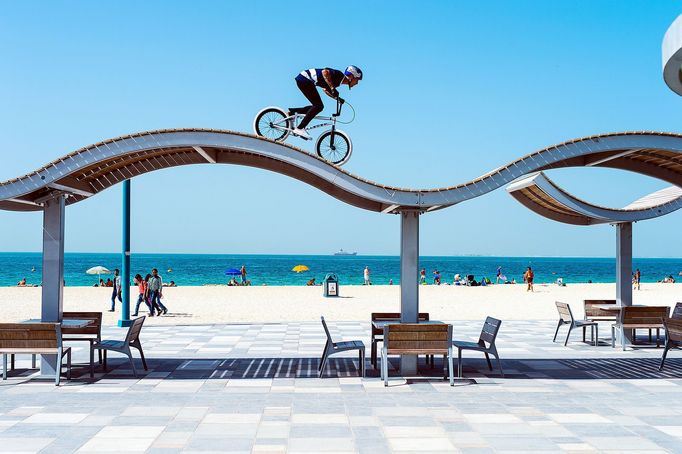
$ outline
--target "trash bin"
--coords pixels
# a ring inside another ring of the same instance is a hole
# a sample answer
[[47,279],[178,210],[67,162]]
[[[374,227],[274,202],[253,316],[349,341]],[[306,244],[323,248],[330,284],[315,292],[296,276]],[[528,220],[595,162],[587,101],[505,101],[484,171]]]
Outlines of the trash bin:
[[328,273],[325,277],[323,281],[323,295],[326,297],[339,297],[338,277],[332,273]]

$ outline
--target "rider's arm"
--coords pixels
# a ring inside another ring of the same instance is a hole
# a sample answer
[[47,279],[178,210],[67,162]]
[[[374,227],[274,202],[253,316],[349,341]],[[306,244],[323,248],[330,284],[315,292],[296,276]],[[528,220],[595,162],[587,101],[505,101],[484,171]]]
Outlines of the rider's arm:
[[332,94],[335,90],[332,80],[330,71],[326,69],[322,69],[322,75],[325,81],[330,88],[330,90],[326,90],[326,88],[324,91],[328,96],[334,99],[337,98]]

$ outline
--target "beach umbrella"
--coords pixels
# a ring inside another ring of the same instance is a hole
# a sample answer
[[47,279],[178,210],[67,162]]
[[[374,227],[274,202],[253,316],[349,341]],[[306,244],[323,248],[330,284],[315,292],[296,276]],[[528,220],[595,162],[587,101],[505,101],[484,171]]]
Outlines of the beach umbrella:
[[310,268],[305,265],[296,265],[296,266],[292,268],[292,271],[299,273],[306,271],[310,270],[308,269]]
[[111,274],[112,272],[105,267],[103,266],[96,266],[86,270],[86,274],[93,275],[97,275],[98,279],[97,283],[99,284],[100,280],[100,275],[103,274]]
[[224,274],[230,276],[234,276],[241,275],[241,271],[238,269],[234,268],[230,268],[224,272]]

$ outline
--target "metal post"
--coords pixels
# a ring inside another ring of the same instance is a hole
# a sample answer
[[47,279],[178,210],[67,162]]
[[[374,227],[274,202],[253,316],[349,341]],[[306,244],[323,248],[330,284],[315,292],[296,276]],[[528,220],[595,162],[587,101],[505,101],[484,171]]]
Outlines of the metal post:
[[617,303],[622,306],[632,306],[632,223],[621,223],[616,225],[616,274],[616,295]]
[[[419,211],[414,211],[400,212],[401,223],[400,289],[401,323],[414,323],[418,322],[419,304],[419,269]],[[401,375],[415,375],[417,371],[417,355],[401,355]]]
[[[632,223],[621,223],[616,225],[616,296],[617,304],[621,306],[632,306],[632,290]],[[618,334],[623,336],[626,344],[632,342],[633,330],[623,330]]]
[[117,324],[121,327],[126,327],[131,325],[130,314],[130,201],[131,189],[130,180],[124,180],[122,189],[123,195],[122,206],[122,264],[121,287],[122,305],[121,318]]
[[[64,255],[65,211],[65,195],[61,194],[54,198],[46,200],[43,207],[43,260],[41,318],[41,322],[61,322],[63,314]],[[41,355],[41,375],[45,376],[54,377],[56,369],[56,355]]]

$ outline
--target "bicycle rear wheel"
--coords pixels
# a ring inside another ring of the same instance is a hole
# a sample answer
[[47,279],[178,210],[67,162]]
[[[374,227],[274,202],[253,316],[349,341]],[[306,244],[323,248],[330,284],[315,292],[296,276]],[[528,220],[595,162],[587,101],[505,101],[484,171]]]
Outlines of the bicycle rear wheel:
[[260,111],[254,119],[254,132],[259,136],[267,138],[276,141],[284,141],[288,136],[290,131],[286,113],[281,109],[274,107],[269,107]]
[[339,166],[345,164],[350,158],[352,151],[352,143],[349,136],[342,131],[338,130],[334,131],[325,131],[318,139],[316,145],[316,150],[319,157],[331,163]]

